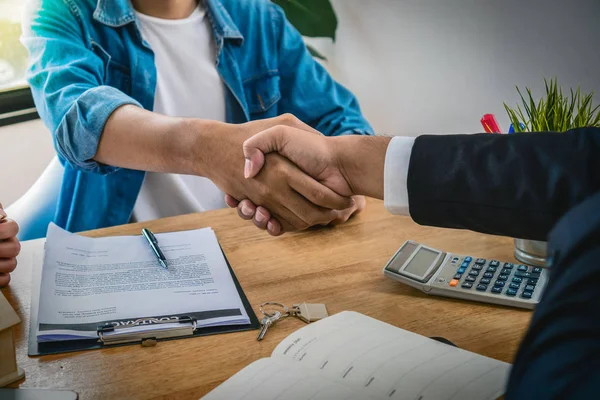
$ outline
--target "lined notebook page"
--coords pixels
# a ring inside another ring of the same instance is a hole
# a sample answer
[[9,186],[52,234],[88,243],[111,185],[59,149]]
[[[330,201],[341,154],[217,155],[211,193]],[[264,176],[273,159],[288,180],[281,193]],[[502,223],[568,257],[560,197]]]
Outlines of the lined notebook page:
[[510,368],[509,364],[450,346],[398,328],[355,312],[343,312],[306,326],[284,339],[274,350],[270,359],[264,359],[254,363],[230,379],[215,391],[217,397],[206,397],[210,399],[230,398],[259,399],[399,399],[421,400],[496,399],[502,395]]

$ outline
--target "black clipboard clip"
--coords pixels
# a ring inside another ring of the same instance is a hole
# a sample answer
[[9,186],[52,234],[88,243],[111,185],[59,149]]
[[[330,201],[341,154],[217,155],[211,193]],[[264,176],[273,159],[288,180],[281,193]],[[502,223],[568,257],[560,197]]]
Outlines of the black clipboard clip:
[[[97,330],[99,341],[104,345],[113,345],[127,343],[139,342],[144,347],[150,347],[155,345],[161,339],[189,336],[192,336],[197,328],[197,322],[195,318],[187,316],[180,317],[176,320],[160,320],[156,318],[139,318],[130,324],[121,326],[116,326],[109,324],[98,326]],[[149,329],[140,330],[139,327],[146,327]]]

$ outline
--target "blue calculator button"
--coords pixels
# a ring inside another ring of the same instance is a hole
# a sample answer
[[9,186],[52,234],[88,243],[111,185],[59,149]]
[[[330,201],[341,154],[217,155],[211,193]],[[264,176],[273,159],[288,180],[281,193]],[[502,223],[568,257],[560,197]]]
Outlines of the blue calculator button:
[[461,268],[463,267],[459,268],[457,271],[457,274],[461,274],[465,273],[466,269],[467,268]]
[[486,271],[489,272],[493,273],[496,272],[497,268],[498,267],[488,267]]
[[502,287],[500,287],[494,286],[493,288],[492,286],[491,292],[497,294],[501,293],[502,291]]
[[479,291],[486,291],[488,287],[487,285],[480,284],[478,285],[477,285],[476,289]]
[[497,279],[500,281],[504,281],[508,280],[508,275],[502,274],[500,275],[499,275]]
[[504,263],[504,266],[503,267],[507,269],[511,269],[515,266],[511,263]]
[[535,273],[540,273],[542,272],[542,268],[538,267],[534,267],[536,268],[533,268],[532,272]]
[[464,261],[468,263],[470,263],[472,261],[472,257],[470,256],[468,256],[464,258]]
[[499,287],[503,287],[505,286],[505,282],[503,281],[497,280],[494,284],[494,285]]
[[512,289],[518,289],[520,288],[520,284],[512,282],[512,283],[509,284],[509,287]]
[[458,274],[458,273],[454,275],[453,279],[455,279],[460,280],[462,276],[462,274]]
[[519,265],[518,267],[518,271],[522,271],[524,272],[528,271],[528,267],[524,265]]
[[519,284],[524,280],[520,277],[513,277],[512,282],[519,283]]
[[484,278],[491,278],[495,275],[493,273],[489,272],[485,272],[483,275]]
[[535,285],[534,286],[538,283],[538,279],[536,278],[529,278],[527,282],[527,284],[531,285]]
[[474,262],[477,264],[478,264],[482,265],[486,263],[486,260],[481,258],[479,258]]
[[463,288],[469,289],[472,288],[473,284],[470,282],[465,282],[460,286]]
[[509,269],[503,268],[501,272],[499,272],[503,275],[510,275],[512,271]]
[[476,278],[472,276],[467,276],[465,279],[466,282],[475,282],[476,280]]
[[479,275],[479,271],[477,270],[471,270],[469,273],[469,275],[473,276],[477,276]]
[[493,261],[490,261],[489,265],[494,267],[498,267],[500,264],[500,262],[496,260],[491,260]]
[[517,294],[517,290],[510,288],[508,290],[507,288],[506,295],[511,296],[515,296]]
[[533,285],[526,285],[524,290],[533,292],[535,290],[535,286]]
[[461,268],[468,268],[469,264],[470,263],[464,262],[461,264]]
[[472,266],[472,270],[481,270],[482,268],[482,266],[477,264],[475,264]]
[[524,291],[521,295],[521,297],[527,299],[531,299],[533,294],[532,292],[528,291]]
[[492,279],[487,278],[483,278],[480,280],[480,284],[486,284],[484,285],[490,284],[491,280]]

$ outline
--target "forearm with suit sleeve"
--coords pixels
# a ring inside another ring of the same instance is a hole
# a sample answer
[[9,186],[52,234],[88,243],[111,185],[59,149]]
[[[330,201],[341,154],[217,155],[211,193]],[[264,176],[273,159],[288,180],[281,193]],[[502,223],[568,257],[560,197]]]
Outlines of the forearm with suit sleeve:
[[509,135],[491,134],[461,135],[424,135],[417,138],[412,148],[408,170],[407,185],[410,216],[419,224],[472,230],[480,232],[527,239],[544,240],[555,223],[569,210],[600,189],[600,128],[582,128],[563,133],[522,133]]

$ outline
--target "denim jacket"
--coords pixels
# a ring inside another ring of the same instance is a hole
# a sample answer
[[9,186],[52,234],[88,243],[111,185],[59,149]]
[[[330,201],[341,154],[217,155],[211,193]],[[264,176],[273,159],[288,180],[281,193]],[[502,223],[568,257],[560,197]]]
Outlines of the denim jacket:
[[[106,121],[115,109],[126,104],[133,104],[148,110],[153,110],[157,74],[152,50],[142,37],[134,10],[129,0],[37,0],[29,2],[24,19],[22,41],[31,55],[28,78],[39,114],[53,135],[55,149],[65,169],[54,222],[70,231],[79,231],[127,223],[129,219],[144,178],[144,172],[100,164],[93,160]],[[267,0],[204,0],[217,48],[217,69],[226,87],[226,120],[231,123],[239,123],[291,113],[326,135],[357,134],[372,134],[372,129],[362,115],[355,97],[349,91],[333,80],[321,65],[314,60],[306,49],[301,36],[286,19],[282,10]]]

